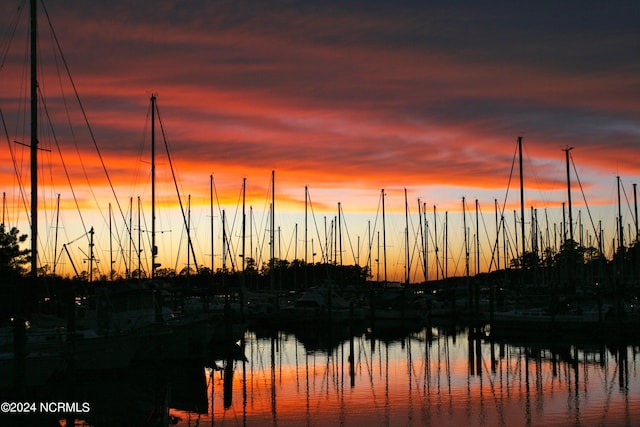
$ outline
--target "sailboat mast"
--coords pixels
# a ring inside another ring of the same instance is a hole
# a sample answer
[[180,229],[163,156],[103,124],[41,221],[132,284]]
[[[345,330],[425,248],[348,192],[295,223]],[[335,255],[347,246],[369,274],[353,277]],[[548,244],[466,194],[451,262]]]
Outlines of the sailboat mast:
[[434,225],[434,245],[435,261],[436,281],[440,280],[439,279],[439,264],[438,249],[439,251],[438,245],[437,224],[437,222],[436,205],[433,205]]
[[404,191],[405,199],[405,237],[406,259],[406,273],[405,282],[408,286],[410,279],[410,266],[409,243],[409,232],[408,209],[408,205],[407,190],[405,187]]
[[475,205],[476,227],[476,249],[476,275],[479,275],[481,270],[480,265],[480,249],[479,226],[479,203],[478,199],[475,199]]
[[466,215],[465,204],[465,197],[462,197],[462,206],[463,222],[464,236],[465,258],[465,277],[469,278],[469,245],[467,235]]
[[37,248],[38,226],[38,163],[37,158],[38,144],[37,131],[38,133],[37,77],[37,0],[30,0],[30,38],[31,60],[31,68],[30,72],[31,86],[30,85],[31,107],[30,111],[31,117],[31,142],[30,140],[31,171],[31,273],[32,277],[37,277],[37,263],[38,253]]
[[337,239],[336,239],[339,246],[339,264],[342,268],[343,263],[342,252],[343,251],[342,246],[341,222],[341,204],[342,203],[338,202],[338,206],[337,227]]
[[271,269],[270,274],[270,290],[273,291],[275,287],[275,274],[274,270],[275,266],[275,217],[274,219],[275,211],[275,172],[276,171],[272,170],[272,177],[271,181],[272,187],[272,200],[271,204],[270,227],[270,265]]
[[133,238],[132,234],[133,228],[133,199],[134,198],[130,197],[129,212],[129,254],[127,264],[127,278],[131,278],[132,258],[132,254],[133,246],[132,248]]
[[113,280],[113,250],[112,227],[112,207],[110,202],[108,206],[109,216],[109,253],[110,257],[109,270],[109,274],[110,280]]
[[466,204],[465,197],[462,197],[462,210],[463,220],[464,236],[465,258],[465,277],[467,288],[467,294],[469,306],[471,309],[473,301],[470,279],[469,277],[470,275],[469,258],[470,258],[469,251],[469,247],[468,234],[466,222],[466,211],[465,206]]
[[425,285],[428,281],[428,243],[429,231],[427,219],[426,207],[426,203],[423,203],[423,215],[422,213],[424,224],[424,255],[423,259],[424,263]]
[[[305,219],[304,242],[304,255],[305,273],[304,278],[305,282],[305,286],[307,286],[309,281],[308,278],[309,265],[308,264],[308,186],[305,186]],[[312,250],[313,253],[313,247]]]
[[639,225],[638,220],[638,211],[637,190],[637,184],[633,182],[634,202],[634,213],[636,233],[636,239],[635,237],[636,244],[639,240],[639,236],[640,236],[638,225]]
[[498,200],[494,199],[495,220],[496,240],[496,248],[495,246],[496,260],[497,269],[499,272],[500,268],[500,250],[499,246],[500,234],[500,230],[501,224],[499,223],[498,216],[499,209],[498,204]]
[[444,280],[448,278],[448,211],[445,211],[445,227],[443,239],[444,239],[444,267],[442,276]]
[[137,199],[138,223],[138,247],[137,251],[138,269],[137,277],[139,281],[142,277],[141,260],[142,249],[141,242],[141,200],[139,195]]
[[227,248],[226,225],[226,223],[225,210],[222,210],[222,266],[223,278],[226,273],[226,264]]
[[[514,222],[514,226],[515,254],[515,259],[519,258],[518,257],[519,249],[518,239],[518,235],[517,230],[518,232],[518,224],[517,213],[515,209],[513,211]],[[563,209],[563,219],[564,217],[564,207]]]
[[152,211],[151,252],[151,278],[155,278],[156,258],[157,254],[155,220],[156,222],[155,207],[155,124],[156,96],[152,93],[151,100],[151,170],[152,192]]
[[216,283],[213,279],[215,271],[214,252],[214,225],[213,194],[213,175],[210,175],[210,214],[211,218],[210,223],[210,232],[211,236],[210,240],[211,252],[211,263],[212,283]]
[[[59,222],[60,200],[60,195],[59,193],[57,197],[56,220],[55,233],[54,246],[53,269],[53,274],[54,276],[56,272],[57,256],[58,233],[59,227]],[[111,206],[110,204],[109,207]],[[3,223],[4,225],[4,220]]]
[[522,267],[524,267],[524,255],[526,251],[525,229],[524,216],[524,188],[523,165],[522,142],[522,138],[520,135],[518,138],[519,164],[520,186],[520,193],[521,227],[522,254]]
[[[191,211],[190,205],[191,203],[191,196],[189,193],[188,197],[187,206],[187,228],[186,232],[188,237],[190,235],[190,231]],[[187,278],[187,283],[190,276],[190,251],[188,246],[187,248],[187,268],[186,272]]]
[[327,217],[325,216],[323,217],[324,225],[324,247],[323,262],[328,263],[329,263],[329,248],[328,244],[327,223]]
[[377,231],[376,236],[377,240],[376,241],[376,246],[377,252],[376,250],[377,255],[375,260],[376,264],[376,282],[380,282],[380,231]]
[[572,204],[571,193],[570,170],[570,164],[569,160],[570,154],[569,154],[573,147],[567,147],[562,151],[565,151],[566,163],[567,188],[568,190],[568,209],[569,221],[568,225],[569,233],[569,238],[572,244],[574,239],[573,232]]
[[382,201],[382,205],[383,237],[383,255],[384,279],[385,287],[387,282],[387,268],[386,245],[386,231],[385,208],[385,194],[383,188],[381,192]]
[[[308,186],[305,186],[305,227],[304,244],[305,248],[304,252],[305,252],[304,258],[305,266],[308,262]],[[306,274],[305,276],[305,283],[306,281]]]
[[624,286],[624,281],[625,273],[624,269],[625,259],[624,234],[624,229],[621,206],[621,181],[620,176],[617,176],[617,190],[618,212],[618,230],[619,234],[618,241],[619,269],[619,287],[616,291],[616,297],[617,301],[618,309],[620,309],[620,300],[618,296],[621,291],[621,287]]
[[368,249],[368,257],[367,261],[368,273],[369,277],[372,277],[372,247],[371,226],[371,222],[369,219],[367,222]]
[[89,251],[89,282],[92,283],[93,276],[93,272],[94,250],[94,229],[92,226],[89,232],[90,236]]
[[426,256],[427,250],[426,252],[425,237],[425,230],[423,227],[422,214],[422,210],[421,201],[418,197],[418,220],[420,237],[422,254],[424,279],[425,283],[427,282],[426,261]]
[[473,290],[474,308],[474,315],[477,321],[479,313],[480,286],[478,281],[481,269],[480,264],[480,249],[479,226],[479,203],[478,199],[475,199],[475,209],[476,231],[475,247],[476,251],[475,257],[476,259],[476,276],[475,285]]
[[621,203],[621,193],[620,189],[621,183],[620,176],[617,176],[617,189],[618,211],[618,247],[622,254],[622,250],[624,247],[624,227],[622,218]]
[[242,289],[244,290],[246,283],[246,271],[245,269],[247,256],[246,258],[246,176],[243,180],[242,201],[242,271]]

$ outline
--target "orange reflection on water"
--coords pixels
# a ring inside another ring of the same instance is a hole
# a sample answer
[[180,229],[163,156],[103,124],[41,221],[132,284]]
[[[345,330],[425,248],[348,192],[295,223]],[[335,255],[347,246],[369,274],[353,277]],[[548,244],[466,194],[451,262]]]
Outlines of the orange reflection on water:
[[245,350],[247,362],[235,361],[231,386],[225,388],[225,369],[206,370],[209,405],[207,414],[191,414],[175,410],[170,413],[181,420],[177,424],[185,427],[196,419],[218,425],[384,425],[474,425],[487,426],[504,425],[628,425],[640,422],[640,408],[631,397],[640,395],[637,367],[638,347],[624,347],[620,350],[603,347],[589,349],[573,347],[519,346],[466,339],[465,333],[449,335],[441,331],[424,330],[405,339],[385,342],[362,335],[339,343],[327,351],[308,351],[294,336],[280,333],[274,338],[258,338],[252,333],[247,334]]

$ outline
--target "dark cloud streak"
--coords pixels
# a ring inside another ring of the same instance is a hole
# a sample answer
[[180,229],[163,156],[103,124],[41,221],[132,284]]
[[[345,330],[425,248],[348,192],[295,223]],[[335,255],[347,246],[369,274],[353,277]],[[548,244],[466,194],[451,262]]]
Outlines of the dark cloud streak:
[[628,1],[604,3],[594,1],[517,3],[494,1],[475,4],[467,2],[297,1],[260,2],[244,1],[159,1],[155,2],[74,1],[48,6],[52,20],[63,28],[57,32],[95,125],[99,141],[109,153],[137,154],[150,92],[157,92],[172,146],[180,160],[202,165],[191,170],[233,167],[233,171],[280,168],[325,182],[349,180],[378,185],[386,180],[398,186],[443,183],[499,187],[511,163],[512,145],[519,134],[537,146],[540,166],[558,157],[558,146],[573,145],[598,154],[585,160],[598,173],[608,173],[618,164],[626,173],[639,174],[631,160],[639,137],[640,87],[638,83],[640,34],[637,30],[640,3]]

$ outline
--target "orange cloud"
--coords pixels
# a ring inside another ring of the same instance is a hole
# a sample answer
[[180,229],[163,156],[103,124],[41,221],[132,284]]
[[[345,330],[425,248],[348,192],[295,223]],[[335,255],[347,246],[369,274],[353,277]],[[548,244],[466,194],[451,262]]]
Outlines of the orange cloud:
[[[277,207],[301,210],[305,184],[312,189],[318,211],[333,212],[338,201],[350,210],[375,216],[380,191],[408,188],[413,201],[419,197],[444,210],[459,211],[461,196],[489,205],[503,199],[511,176],[509,207],[518,206],[513,160],[516,138],[521,134],[526,141],[525,174],[527,205],[559,210],[566,197],[564,146],[575,146],[572,154],[583,189],[593,205],[612,205],[610,189],[617,174],[634,183],[640,177],[636,157],[638,133],[637,57],[628,54],[637,43],[637,30],[622,8],[568,10],[565,5],[549,14],[543,6],[529,10],[526,26],[513,24],[523,11],[503,4],[499,9],[470,6],[455,9],[445,5],[378,6],[365,9],[343,6],[268,4],[178,4],[170,2],[51,5],[48,11],[84,108],[77,107],[61,58],[55,60],[48,48],[54,44],[45,30],[41,32],[40,88],[47,105],[41,112],[41,147],[55,150],[42,163],[52,167],[44,183],[70,198],[66,174],[74,184],[79,206],[125,205],[130,197],[150,201],[150,162],[149,96],[156,92],[164,133],[157,127],[158,181],[163,193],[176,193],[163,142],[166,135],[181,193],[192,195],[192,206],[205,210],[209,202],[209,175],[214,174],[220,203],[232,210],[243,178],[247,178],[250,204],[264,208],[271,170],[276,170]],[[10,159],[8,144],[28,141],[28,106],[17,99],[26,92],[23,44],[13,44],[1,71],[0,102],[7,129],[2,159]],[[15,146],[22,181],[28,185],[28,152]],[[0,166],[0,182],[14,186],[13,166],[8,160]],[[68,170],[56,167],[58,143]],[[16,39],[25,36],[26,22],[17,27]],[[403,211],[403,199],[387,208]],[[83,127],[85,113],[92,131]],[[10,28],[8,15],[0,23]]]

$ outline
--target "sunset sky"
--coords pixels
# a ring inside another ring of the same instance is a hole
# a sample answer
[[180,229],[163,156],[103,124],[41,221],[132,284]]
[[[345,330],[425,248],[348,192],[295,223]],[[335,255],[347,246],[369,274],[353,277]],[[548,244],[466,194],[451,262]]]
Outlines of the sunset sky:
[[[461,274],[462,196],[470,210],[467,227],[475,234],[475,199],[480,204],[482,264],[485,271],[495,233],[494,200],[506,205],[507,227],[515,240],[513,209],[519,210],[518,169],[513,163],[518,136],[523,136],[526,216],[532,206],[538,210],[542,229],[562,222],[561,204],[567,201],[564,147],[572,147],[572,193],[576,236],[580,209],[585,230],[592,230],[585,198],[595,225],[602,220],[607,248],[613,244],[617,211],[617,175],[622,181],[623,222],[633,228],[633,184],[640,180],[638,153],[640,145],[640,3],[633,1],[448,2],[318,1],[48,1],[44,4],[64,57],[54,56],[56,47],[44,9],[39,8],[39,84],[46,108],[40,106],[40,148],[41,173],[40,264],[53,264],[56,195],[61,197],[58,249],[95,227],[101,272],[109,271],[109,202],[113,210],[113,226],[122,242],[133,198],[133,222],[137,222],[136,198],[140,197],[146,224],[139,228],[150,229],[150,166],[149,97],[155,94],[184,206],[191,194],[191,226],[198,265],[211,266],[209,195],[211,174],[215,183],[214,224],[225,210],[235,258],[240,259],[241,183],[247,179],[247,215],[252,206],[254,255],[260,244],[267,258],[271,170],[276,172],[276,218],[282,258],[304,258],[304,188],[308,185],[314,217],[308,219],[309,262],[313,237],[316,262],[325,243],[324,218],[331,224],[341,203],[344,263],[366,264],[368,234],[381,232],[380,193],[385,189],[389,280],[402,280],[404,267],[404,188],[408,193],[413,272],[418,271],[415,236],[418,231],[418,198],[427,205],[430,234],[435,224],[441,243],[445,211],[449,212],[450,274]],[[5,196],[3,219],[28,234],[29,150],[13,141],[29,143],[28,1],[8,0],[0,13],[1,38],[0,101],[4,123],[0,178]],[[183,268],[187,263],[182,222],[160,128],[157,132],[158,244],[162,266]],[[69,245],[78,264],[87,250],[86,237]],[[216,268],[221,266],[221,224],[214,225]],[[66,63],[91,128],[89,133],[65,70]],[[26,205],[21,198],[10,149],[25,189]],[[128,242],[114,259],[115,269],[122,269]],[[59,268],[71,275],[66,257]]]

